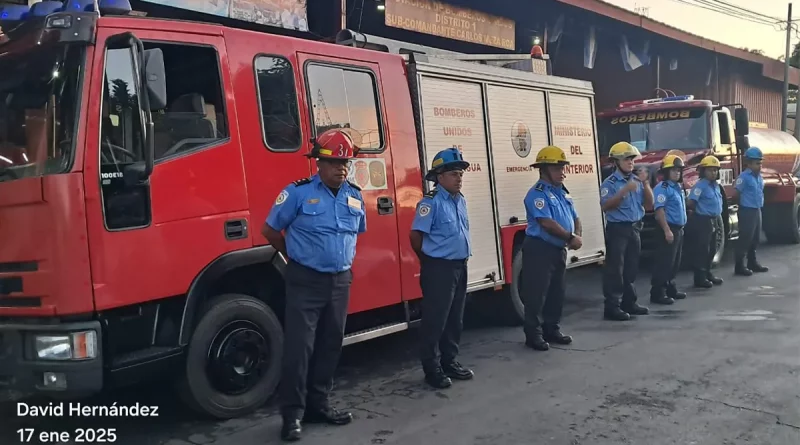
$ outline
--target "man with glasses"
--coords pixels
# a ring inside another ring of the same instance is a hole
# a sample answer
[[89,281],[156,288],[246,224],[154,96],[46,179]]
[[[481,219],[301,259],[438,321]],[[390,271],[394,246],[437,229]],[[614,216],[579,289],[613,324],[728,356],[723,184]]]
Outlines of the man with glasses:
[[262,230],[264,237],[289,260],[285,272],[286,295],[284,352],[282,376],[279,392],[283,422],[281,436],[284,441],[299,441],[302,431],[301,422],[343,425],[352,422],[352,414],[331,407],[328,399],[342,346],[352,278],[351,266],[356,252],[357,235],[366,232],[366,214],[360,188],[347,180],[349,163],[358,155],[358,149],[345,131],[334,129],[323,133],[315,140],[313,149],[307,156],[317,158],[318,173],[309,178],[295,181],[279,194]]
[[423,294],[421,328],[421,359],[426,382],[434,388],[441,389],[451,387],[452,379],[468,380],[473,378],[473,372],[457,362],[466,298],[467,276],[467,261],[471,254],[468,213],[465,199],[461,192],[464,171],[469,165],[457,148],[448,148],[437,153],[432,162],[432,166],[425,179],[434,183],[436,187],[418,203],[410,234],[410,242],[420,261],[420,283]]

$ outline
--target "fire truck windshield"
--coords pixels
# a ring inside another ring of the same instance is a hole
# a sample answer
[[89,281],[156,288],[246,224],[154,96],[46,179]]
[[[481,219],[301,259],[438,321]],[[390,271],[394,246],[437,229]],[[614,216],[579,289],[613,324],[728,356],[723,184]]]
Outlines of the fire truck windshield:
[[643,111],[619,116],[598,118],[599,142],[601,149],[601,155],[606,155],[613,144],[623,141],[628,142],[635,146],[642,152],[649,152],[674,149],[683,150],[691,150],[708,148],[710,139],[708,111],[703,108],[677,109],[658,111]]
[[0,182],[28,177],[62,173],[70,168],[74,157],[76,132],[78,120],[81,82],[85,51],[81,47],[59,45],[28,50],[23,54],[8,53],[0,57],[0,102]]

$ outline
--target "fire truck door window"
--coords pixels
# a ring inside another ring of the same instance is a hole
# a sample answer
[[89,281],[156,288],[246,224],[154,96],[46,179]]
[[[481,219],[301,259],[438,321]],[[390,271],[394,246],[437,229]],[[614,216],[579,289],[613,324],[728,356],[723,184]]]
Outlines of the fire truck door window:
[[155,132],[154,148],[156,161],[173,156],[180,155],[217,145],[228,140],[229,132],[222,88],[221,68],[217,51],[212,47],[207,46],[145,42],[145,49],[158,48],[162,50],[164,57],[167,92],[167,105],[165,109],[153,113]]
[[365,152],[381,151],[383,147],[383,136],[380,124],[380,109],[375,78],[370,71],[315,64],[309,64],[307,70],[308,92],[312,106],[313,119],[317,135],[329,129],[334,128],[348,129],[356,144]]
[[295,151],[300,148],[302,139],[299,117],[297,95],[294,78],[294,71],[288,59],[276,56],[258,56],[255,61],[255,70],[265,144],[271,151]]
[[143,143],[140,104],[134,74],[133,53],[130,48],[106,50],[105,73],[101,113],[100,158],[101,162],[100,177],[103,207],[106,226],[109,230],[116,230],[148,226],[150,221],[149,192],[146,186],[125,187],[123,176],[123,172],[126,165],[144,160]]
[[106,67],[101,116],[101,133],[100,150],[101,164],[118,166],[144,160],[141,119],[139,99],[137,94],[133,68],[132,51],[128,48],[121,49],[108,49],[106,55]]

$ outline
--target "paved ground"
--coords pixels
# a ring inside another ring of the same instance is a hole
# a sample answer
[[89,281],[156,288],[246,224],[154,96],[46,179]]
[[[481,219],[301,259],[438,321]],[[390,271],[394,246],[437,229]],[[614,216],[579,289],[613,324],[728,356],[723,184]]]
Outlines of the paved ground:
[[[762,261],[772,268],[769,273],[750,278],[733,278],[729,263],[716,272],[727,282],[713,291],[698,292],[668,309],[653,308],[654,314],[628,323],[602,322],[597,269],[571,272],[565,331],[577,337],[575,345],[542,353],[523,348],[521,329],[474,327],[464,334],[462,362],[476,370],[476,379],[442,391],[429,390],[421,383],[421,372],[414,356],[413,332],[346,348],[340,372],[336,400],[354,411],[357,421],[346,427],[309,426],[303,443],[332,445],[383,444],[565,444],[665,444],[743,444],[798,445],[800,439],[800,248],[795,246],[763,247]],[[11,406],[0,406],[0,444],[20,444],[13,430],[24,426],[53,431],[72,431],[76,428],[117,427],[117,443],[136,445],[232,444],[247,445],[278,443],[279,419],[271,406],[247,418],[216,423],[195,419],[164,388],[140,389],[115,395],[120,404],[160,405],[160,417],[133,421],[118,419],[43,419],[36,421],[17,419]],[[644,272],[639,292],[645,296],[647,285]],[[689,275],[682,275],[680,283],[689,285]],[[109,404],[109,398],[92,402]]]

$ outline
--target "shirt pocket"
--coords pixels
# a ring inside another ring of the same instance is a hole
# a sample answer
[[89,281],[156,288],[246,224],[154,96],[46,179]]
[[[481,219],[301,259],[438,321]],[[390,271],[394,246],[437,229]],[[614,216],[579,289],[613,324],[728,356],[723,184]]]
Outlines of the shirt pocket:
[[318,229],[326,225],[327,207],[322,202],[312,203],[304,202],[301,206],[297,221],[304,229],[312,230]]
[[352,206],[347,203],[339,203],[338,205],[345,207],[339,212],[339,227],[343,230],[357,233],[359,228],[361,219],[365,214],[364,210]]
[[438,218],[436,222],[436,228],[438,233],[443,236],[446,237],[454,236],[459,232],[458,227],[458,220],[457,215],[448,213],[442,213]]

